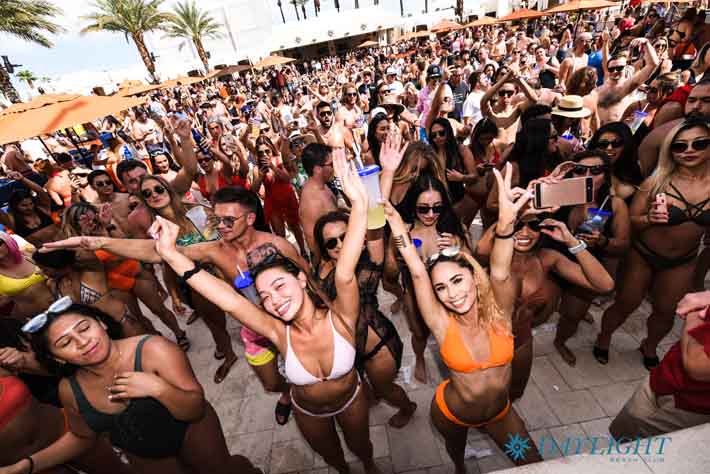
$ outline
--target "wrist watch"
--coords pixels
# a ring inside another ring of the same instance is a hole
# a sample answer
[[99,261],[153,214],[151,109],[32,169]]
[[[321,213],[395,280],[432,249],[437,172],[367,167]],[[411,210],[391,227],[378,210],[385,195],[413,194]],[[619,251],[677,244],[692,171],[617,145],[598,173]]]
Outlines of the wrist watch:
[[587,245],[585,241],[581,240],[579,240],[579,244],[575,246],[571,247],[568,248],[568,251],[573,255],[574,255],[578,254],[586,249],[587,249]]

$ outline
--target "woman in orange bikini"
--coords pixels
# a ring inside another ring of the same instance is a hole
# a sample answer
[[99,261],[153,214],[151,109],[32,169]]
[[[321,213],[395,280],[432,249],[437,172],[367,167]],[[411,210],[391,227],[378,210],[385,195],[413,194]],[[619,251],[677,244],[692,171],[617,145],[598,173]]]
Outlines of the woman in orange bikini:
[[[464,457],[468,428],[478,428],[487,432],[502,449],[511,434],[529,438],[524,422],[511,407],[508,392],[510,383],[514,344],[511,332],[511,317],[518,289],[510,272],[513,253],[514,227],[518,213],[530,198],[530,193],[517,188],[511,189],[512,168],[508,163],[504,179],[498,170],[494,170],[499,189],[504,190],[499,195],[499,219],[491,257],[490,278],[473,258],[455,248],[449,248],[429,258],[425,266],[408,236],[407,227],[397,212],[390,204],[386,204],[386,216],[392,231],[392,238],[410,270],[418,303],[421,308],[430,308],[421,314],[439,345],[442,359],[451,370],[451,378],[444,381],[437,389],[431,408],[432,422],[445,439],[447,450],[455,466],[457,474],[466,473]],[[531,449],[524,459],[512,459],[517,464],[531,463],[542,460],[536,449]]]

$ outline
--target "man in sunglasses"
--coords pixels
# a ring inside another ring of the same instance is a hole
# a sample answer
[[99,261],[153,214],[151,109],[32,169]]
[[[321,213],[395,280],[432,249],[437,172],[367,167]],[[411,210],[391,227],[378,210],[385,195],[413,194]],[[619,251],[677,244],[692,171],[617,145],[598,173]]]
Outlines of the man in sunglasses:
[[130,212],[129,194],[125,193],[116,192],[114,183],[109,174],[104,170],[94,170],[88,176],[87,180],[90,187],[96,191],[99,200],[93,204],[99,205],[109,203],[111,206],[112,217],[124,235],[128,235],[129,228],[127,219]]
[[[509,144],[514,142],[521,114],[529,105],[537,103],[539,99],[538,95],[522,77],[515,77],[515,72],[511,70],[486,92],[481,99],[481,109],[482,115],[493,120],[501,130],[500,138]],[[513,96],[516,95],[518,86],[524,93],[526,100],[513,104]],[[494,105],[489,104],[494,97],[498,98]]]
[[347,148],[353,151],[353,136],[351,131],[340,123],[336,122],[334,116],[333,109],[328,102],[322,101],[315,106],[315,126],[310,127],[318,142],[336,148]]
[[[657,53],[650,42],[645,38],[635,38],[630,44],[630,48],[640,48],[644,57],[644,67],[627,80],[623,78],[628,62],[626,56],[619,56],[613,57],[607,61],[605,75],[605,82],[598,90],[598,112],[601,125],[611,122],[620,121],[626,108],[634,101],[632,94],[649,79],[660,63]],[[605,33],[603,46],[608,52],[609,42],[609,37]]]

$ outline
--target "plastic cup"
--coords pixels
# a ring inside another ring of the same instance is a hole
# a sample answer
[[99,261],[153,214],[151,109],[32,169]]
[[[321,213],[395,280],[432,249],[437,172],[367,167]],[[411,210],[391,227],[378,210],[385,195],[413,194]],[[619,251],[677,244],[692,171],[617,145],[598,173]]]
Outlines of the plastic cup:
[[584,233],[596,231],[601,232],[612,214],[612,212],[601,210],[597,208],[587,208],[587,215],[585,221],[578,227],[578,232],[584,232]]
[[255,305],[260,305],[260,299],[255,287],[252,279],[248,270],[242,273],[237,275],[234,280],[234,285],[237,290],[246,298]]
[[368,196],[368,205],[367,226],[368,230],[378,229],[384,227],[386,222],[384,211],[384,207],[381,202],[381,195],[379,177],[381,169],[376,165],[370,165],[357,171],[366,189]]
[[643,111],[634,111],[633,119],[630,125],[631,130],[634,135],[638,129],[644,121],[648,115],[648,113]]

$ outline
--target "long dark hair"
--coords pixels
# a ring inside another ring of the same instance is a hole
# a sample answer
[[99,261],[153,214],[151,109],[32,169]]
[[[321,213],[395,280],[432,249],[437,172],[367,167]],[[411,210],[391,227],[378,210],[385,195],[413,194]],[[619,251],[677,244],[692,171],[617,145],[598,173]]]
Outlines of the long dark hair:
[[486,151],[484,146],[480,142],[480,137],[483,135],[493,135],[497,137],[499,134],[499,129],[495,122],[487,117],[485,117],[479,121],[474,128],[472,134],[469,147],[474,158],[483,159],[485,156]]
[[387,114],[383,113],[377,113],[371,120],[368,126],[367,140],[373,158],[376,164],[380,166],[379,154],[380,154],[381,145],[376,137],[376,129],[380,122],[384,120],[388,120]]
[[343,211],[332,211],[318,218],[314,227],[313,234],[322,259],[327,260],[331,259],[325,246],[325,241],[323,235],[323,231],[325,226],[330,223],[341,222],[347,224],[349,220],[349,214]]
[[[597,204],[602,204],[610,194],[612,183],[611,179],[612,177],[612,173],[610,165],[611,161],[610,157],[606,153],[605,151],[598,149],[592,149],[576,153],[570,160],[576,163],[588,158],[598,158],[602,160],[607,169],[604,174],[604,182],[594,197]],[[568,173],[567,178],[573,177],[573,173]],[[610,202],[608,206],[612,206]]]
[[602,126],[595,132],[588,145],[589,149],[599,148],[598,142],[602,134],[607,133],[614,133],[624,142],[623,149],[620,157],[612,166],[612,174],[620,180],[637,186],[641,184],[644,178],[638,163],[637,152],[638,145],[628,125],[622,122],[611,122]]
[[[427,132],[430,137],[434,124],[443,127],[446,134],[446,141],[444,144],[444,149],[446,157],[446,168],[459,171],[463,171],[463,159],[460,152],[457,140],[454,135],[453,129],[448,118],[435,118]],[[436,151],[439,151],[434,140],[430,140],[432,148]]]
[[452,204],[445,186],[438,180],[430,175],[426,174],[419,177],[408,190],[402,202],[402,216],[405,221],[409,223],[414,223],[417,217],[416,210],[416,204],[417,200],[422,193],[432,190],[440,193],[444,210],[440,215],[436,223],[436,228],[438,233],[449,233],[460,238],[462,242],[469,242],[464,232],[459,219],[453,210]]
[[549,141],[551,134],[551,119],[534,118],[527,121],[523,126],[522,131],[518,133],[511,153],[510,160],[518,163],[520,178],[519,185],[524,188],[533,180],[544,176],[547,171],[553,169],[561,160],[559,150],[551,155],[548,150]]
[[111,339],[119,339],[123,337],[121,325],[107,314],[100,310],[94,307],[78,303],[73,303],[70,307],[60,313],[48,315],[48,321],[41,329],[30,336],[31,347],[38,362],[51,373],[56,375],[67,376],[73,375],[80,368],[77,366],[59,363],[55,358],[50,348],[51,344],[47,337],[49,327],[57,320],[66,314],[73,313],[92,318],[106,326],[106,331]]
[[35,213],[40,212],[37,205],[38,204],[37,199],[28,189],[16,189],[11,194],[8,202],[8,206],[9,210],[13,217],[16,224],[24,221],[22,220],[22,216],[19,211],[18,207],[21,202],[26,199],[31,199],[34,207]]

